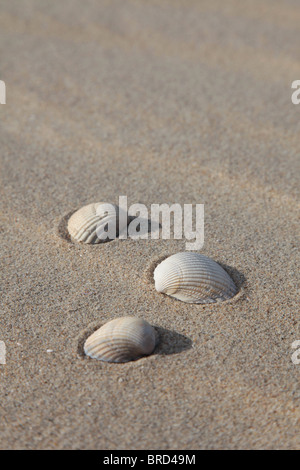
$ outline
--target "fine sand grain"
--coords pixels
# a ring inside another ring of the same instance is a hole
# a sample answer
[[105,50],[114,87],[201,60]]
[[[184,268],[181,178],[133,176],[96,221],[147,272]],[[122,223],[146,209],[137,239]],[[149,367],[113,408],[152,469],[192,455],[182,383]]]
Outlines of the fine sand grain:
[[[0,447],[4,449],[276,449],[300,449],[300,365],[293,364],[291,344],[300,337],[297,289],[297,247],[299,196],[300,106],[291,104],[291,82],[300,78],[300,3],[293,0],[201,0],[135,0],[91,1],[2,0],[0,27],[0,78],[7,86],[6,105],[0,105],[1,191],[1,272],[0,339],[6,343],[6,365],[0,365]],[[205,244],[202,252],[221,263],[230,273],[241,291],[233,301],[208,305],[190,305],[156,293],[150,275],[156,262],[171,254],[185,250],[185,240],[116,240],[98,246],[72,244],[64,232],[69,213],[89,202],[106,201],[118,204],[118,195],[127,195],[129,203],[205,204]],[[83,356],[82,345],[89,334],[108,320],[125,315],[140,316],[157,328],[161,343],[153,355],[127,364],[105,364]]]

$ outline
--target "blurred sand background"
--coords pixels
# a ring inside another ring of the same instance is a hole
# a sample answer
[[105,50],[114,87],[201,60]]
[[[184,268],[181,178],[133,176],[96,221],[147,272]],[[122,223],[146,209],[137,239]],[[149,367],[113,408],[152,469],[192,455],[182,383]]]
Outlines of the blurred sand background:
[[[7,83],[7,105],[0,105],[1,173],[1,267],[2,279],[0,336],[7,348],[7,365],[0,365],[0,447],[4,449],[195,449],[300,448],[300,365],[292,364],[292,342],[300,339],[297,287],[297,217],[299,195],[300,107],[291,103],[291,82],[300,78],[300,3],[295,0],[202,0],[133,0],[89,1],[2,0],[0,7],[0,79]],[[118,240],[99,246],[82,246],[69,243],[63,236],[64,216],[82,205],[99,200],[117,203],[119,195],[128,195],[128,203],[205,204],[205,244],[202,252],[225,265],[242,291],[235,301],[206,306],[188,305],[157,293],[149,279],[149,266],[159,258],[185,249],[185,240]],[[159,328],[161,343],[154,355],[128,364],[106,364],[82,357],[81,343],[88,333],[110,319],[129,314],[142,317]]]

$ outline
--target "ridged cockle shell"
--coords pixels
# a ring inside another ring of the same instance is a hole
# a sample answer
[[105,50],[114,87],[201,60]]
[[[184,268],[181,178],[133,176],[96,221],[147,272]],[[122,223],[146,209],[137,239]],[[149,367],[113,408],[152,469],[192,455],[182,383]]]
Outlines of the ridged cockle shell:
[[154,328],[143,319],[129,316],[115,319],[105,324],[91,335],[86,341],[84,345],[84,353],[92,358],[104,361],[121,363],[135,360],[143,356],[151,354],[155,347],[156,337]]
[[201,254],[194,252],[181,252],[167,258],[158,265],[154,271],[155,288],[158,292],[163,293],[185,302],[203,304],[226,300],[234,296],[237,292],[236,286],[227,272],[217,263],[211,259]]
[[128,219],[127,214],[123,211],[122,211],[117,205],[100,202],[98,203],[93,203],[85,206],[76,211],[70,218],[68,222],[68,230],[72,239],[78,242],[82,242],[88,244],[96,244],[108,241],[117,237],[119,233],[123,231],[127,226]]

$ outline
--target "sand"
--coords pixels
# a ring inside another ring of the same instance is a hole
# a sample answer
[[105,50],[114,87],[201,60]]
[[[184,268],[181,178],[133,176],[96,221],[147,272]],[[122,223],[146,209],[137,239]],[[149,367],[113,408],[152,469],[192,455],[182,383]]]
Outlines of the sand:
[[[2,280],[0,338],[7,345],[6,365],[0,365],[0,448],[11,449],[300,449],[300,366],[292,363],[292,342],[300,339],[297,291],[297,213],[299,205],[300,106],[291,104],[291,82],[300,78],[299,3],[292,0],[214,1],[147,0],[79,1],[1,1],[0,32],[1,67],[0,76],[7,86],[6,105],[0,105],[1,133],[1,266]],[[226,266],[241,291],[232,302],[201,306],[186,304],[156,293],[149,276],[152,264],[166,255],[185,250],[185,240],[115,240],[97,247],[72,244],[63,236],[67,215],[82,205],[99,200],[117,203],[120,195],[126,195],[129,203],[205,204],[205,243],[201,252]],[[152,356],[126,364],[105,364],[82,356],[82,343],[89,332],[109,320],[124,315],[141,316],[159,329],[161,344]]]

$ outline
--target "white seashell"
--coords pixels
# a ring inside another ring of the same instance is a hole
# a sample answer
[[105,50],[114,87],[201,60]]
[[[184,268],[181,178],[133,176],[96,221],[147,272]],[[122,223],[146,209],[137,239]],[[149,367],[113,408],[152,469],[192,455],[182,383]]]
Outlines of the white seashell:
[[234,296],[237,292],[236,286],[226,271],[217,263],[211,259],[201,254],[194,252],[181,252],[167,258],[158,265],[154,271],[155,288],[158,292],[166,294],[184,302],[191,303],[211,303],[228,299]]
[[120,210],[118,206],[101,202],[89,204],[83,207],[74,213],[70,218],[68,222],[68,231],[72,239],[81,242],[88,244],[97,244],[116,238],[127,226],[127,214],[123,211],[123,215],[120,219]]
[[96,359],[108,362],[116,362],[118,363],[131,361],[152,353],[155,347],[156,336],[154,328],[143,319],[128,316],[115,319],[108,322],[90,336],[86,341],[84,345],[84,351],[86,355]]

